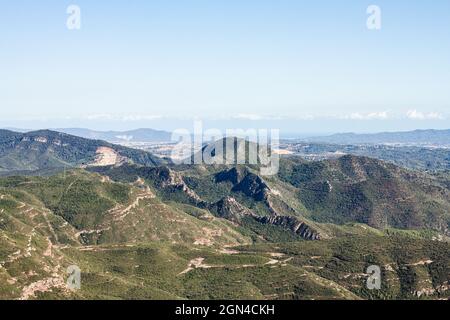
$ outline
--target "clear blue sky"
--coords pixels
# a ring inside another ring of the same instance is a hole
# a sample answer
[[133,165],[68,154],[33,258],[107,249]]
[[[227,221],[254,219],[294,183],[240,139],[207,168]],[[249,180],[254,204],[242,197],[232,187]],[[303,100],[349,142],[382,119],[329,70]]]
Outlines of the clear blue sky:
[[[80,126],[103,129],[125,129],[145,126],[171,129],[195,116],[222,125],[279,126],[290,132],[370,131],[450,127],[450,0],[425,1],[299,0],[210,0],[106,1],[16,0],[0,3],[0,126],[35,127]],[[382,12],[382,28],[379,32],[366,29],[366,8],[372,4],[380,5]],[[81,7],[81,31],[69,31],[66,27],[66,9],[71,3]]]

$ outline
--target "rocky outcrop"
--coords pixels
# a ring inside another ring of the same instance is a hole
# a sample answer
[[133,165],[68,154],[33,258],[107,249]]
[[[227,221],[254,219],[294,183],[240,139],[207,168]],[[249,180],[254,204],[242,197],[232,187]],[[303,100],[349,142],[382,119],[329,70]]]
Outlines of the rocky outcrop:
[[248,173],[238,184],[233,187],[232,191],[237,192],[241,192],[257,201],[266,201],[270,193],[270,189],[263,179],[257,175],[252,173]]
[[243,217],[248,216],[252,217],[256,217],[255,213],[254,213],[249,209],[242,205],[232,197],[226,197],[221,200],[211,206],[210,205],[210,210],[216,212],[220,217],[236,223],[240,223]]
[[215,182],[217,183],[226,182],[230,182],[234,185],[237,185],[248,173],[247,169],[243,168],[233,167],[233,168],[223,171],[220,172],[215,175]]
[[255,219],[262,223],[266,224],[270,224],[283,227],[293,232],[303,238],[307,240],[320,240],[324,237],[319,232],[296,217],[286,216],[275,216],[271,217],[259,217]]
[[231,191],[236,192],[240,192],[256,201],[264,202],[272,216],[296,215],[296,211],[283,200],[279,192],[272,190],[263,178],[251,172],[246,168],[240,167],[234,167],[230,169],[220,172],[215,175],[215,180],[217,183],[226,182],[230,182],[234,185]]
[[425,288],[420,290],[414,291],[414,293],[413,294],[419,298],[423,296],[431,296],[435,294],[442,294],[450,290],[450,281],[446,281],[448,282],[441,284],[443,285],[438,286],[435,288]]
[[249,209],[238,202],[238,201],[231,197],[226,197],[211,206],[208,208],[220,217],[238,224],[241,223],[244,217],[250,217],[263,224],[268,224],[282,227],[296,234],[302,238],[308,240],[320,240],[326,237],[310,226],[296,217],[290,216],[259,216]]
[[206,207],[207,203],[200,198],[192,189],[187,186],[182,177],[179,173],[165,166],[154,168],[154,172],[158,179],[158,184],[162,189],[177,190],[182,192],[191,200],[197,205],[201,207]]
[[257,201],[266,201],[270,192],[270,188],[262,178],[255,174],[248,171],[248,169],[239,167],[234,167],[230,169],[220,172],[215,175],[215,183],[227,182],[231,182],[233,185],[232,192],[241,192]]
[[89,163],[88,166],[100,167],[105,166],[119,166],[129,162],[131,161],[127,158],[122,156],[117,152],[113,149],[108,147],[99,147],[96,151],[96,156],[93,162]]

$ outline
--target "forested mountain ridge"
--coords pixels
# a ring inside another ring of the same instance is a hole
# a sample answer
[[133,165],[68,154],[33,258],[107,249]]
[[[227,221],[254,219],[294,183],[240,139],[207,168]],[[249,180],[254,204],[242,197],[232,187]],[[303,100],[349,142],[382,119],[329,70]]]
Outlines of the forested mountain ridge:
[[0,172],[6,173],[10,171],[29,171],[89,165],[114,164],[119,164],[123,162],[130,162],[142,165],[151,166],[160,164],[165,162],[163,160],[147,152],[116,145],[103,141],[86,139],[62,133],[46,130],[35,131],[26,133],[19,133],[6,130],[0,130]]

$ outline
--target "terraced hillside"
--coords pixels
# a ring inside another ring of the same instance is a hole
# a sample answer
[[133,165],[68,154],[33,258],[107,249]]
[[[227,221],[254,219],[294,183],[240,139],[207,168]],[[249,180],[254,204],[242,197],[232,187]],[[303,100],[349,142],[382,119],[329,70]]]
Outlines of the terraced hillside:
[[[78,242],[85,245],[112,243],[132,243],[150,241],[163,241],[189,243],[213,241],[217,234],[218,240],[231,245],[246,242],[244,238],[230,228],[230,222],[216,220],[207,210],[197,209],[197,218],[184,212],[182,206],[179,207],[162,202],[141,178],[129,184],[112,182],[108,177],[90,173],[83,170],[77,170],[48,178],[32,177],[12,177],[3,179],[0,184],[6,197],[12,201],[11,207],[20,200],[15,197],[16,193],[24,194],[40,208],[65,221],[73,228]],[[17,208],[21,207],[20,202]]]

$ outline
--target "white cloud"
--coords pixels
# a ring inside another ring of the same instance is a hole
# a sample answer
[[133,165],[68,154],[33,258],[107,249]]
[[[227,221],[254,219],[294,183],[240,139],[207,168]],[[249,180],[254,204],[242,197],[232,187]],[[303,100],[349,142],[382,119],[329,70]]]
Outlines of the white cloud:
[[381,112],[359,113],[353,113],[349,115],[342,117],[343,119],[360,120],[384,120],[389,118],[389,115],[387,111],[383,111]]
[[292,118],[296,120],[313,120],[319,117],[311,114],[305,114],[303,115],[299,115],[292,117],[285,117],[288,119],[292,119]]
[[162,116],[158,115],[127,115],[107,114],[91,114],[84,117],[88,120],[97,120],[118,121],[136,121],[149,120],[153,120],[162,118]]
[[435,112],[425,113],[415,110],[409,110],[406,114],[406,115],[409,119],[418,120],[440,120],[444,119],[443,115],[439,113]]
[[237,114],[237,115],[233,117],[236,119],[241,119],[257,121],[258,120],[263,120],[263,117],[261,115],[255,114]]
[[107,114],[90,114],[86,116],[87,121],[88,120],[111,120],[112,118],[112,116]]
[[149,120],[153,120],[160,119],[163,117],[159,115],[128,115],[122,117],[122,121],[134,121]]
[[282,120],[284,117],[277,115],[268,115],[254,114],[250,114],[240,113],[242,114],[238,114],[232,117],[234,119],[238,119],[255,121],[266,120]]
[[[280,120],[313,120],[317,118],[316,116],[310,114],[296,115],[286,115],[288,114],[280,115],[270,115],[250,114],[246,114],[240,113],[230,118],[234,119],[245,120],[256,121],[260,121],[265,120],[269,121]],[[228,117],[224,117],[224,119],[229,119]]]

